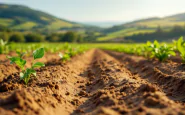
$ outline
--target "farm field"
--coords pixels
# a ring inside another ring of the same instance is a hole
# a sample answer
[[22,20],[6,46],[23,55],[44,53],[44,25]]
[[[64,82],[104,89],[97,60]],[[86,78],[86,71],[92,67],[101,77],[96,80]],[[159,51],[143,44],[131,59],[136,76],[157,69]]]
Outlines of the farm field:
[[101,41],[112,40],[116,38],[121,38],[125,36],[130,36],[135,34],[144,33],[151,33],[155,32],[155,29],[147,29],[139,30],[136,28],[131,28],[127,29],[121,30],[117,32],[109,33],[108,35],[101,37],[97,38],[97,41]]
[[164,0],[146,1],[116,0],[45,0],[34,0],[1,0],[0,3],[0,115],[185,115],[185,16],[185,8],[182,0]]
[[[185,99],[184,95],[185,91],[184,84],[185,77],[184,70],[183,58],[180,57],[180,48],[184,48],[179,46],[183,42],[181,37],[177,42],[177,47],[171,43],[166,46],[157,42],[144,44],[64,44],[59,43],[31,44],[11,44],[9,47],[9,52],[0,53],[0,111],[1,115],[20,115],[24,114],[31,115],[35,114],[42,115],[48,114],[51,115],[66,115],[70,114],[75,115],[77,114],[82,115],[86,114],[99,115],[142,114],[185,114],[184,99]],[[19,73],[22,71],[16,60],[10,60],[15,63],[10,65],[10,62],[6,56],[16,56],[15,49],[22,52],[27,51],[27,54],[22,58],[26,60],[25,69],[33,66],[32,55],[36,58],[41,58],[36,61],[46,64],[45,66],[40,68],[35,69],[37,76],[32,76],[27,84],[24,79],[20,81],[20,77]],[[168,54],[173,54],[172,51],[176,52],[176,56],[167,57],[163,56],[164,60],[156,56],[151,58],[147,57],[146,52],[150,51],[154,53],[150,46],[154,46],[160,53],[160,49],[165,48],[165,52]],[[45,55],[38,57],[36,53],[41,46],[45,49]],[[169,49],[174,47],[174,50]],[[67,54],[69,57],[65,58]]]

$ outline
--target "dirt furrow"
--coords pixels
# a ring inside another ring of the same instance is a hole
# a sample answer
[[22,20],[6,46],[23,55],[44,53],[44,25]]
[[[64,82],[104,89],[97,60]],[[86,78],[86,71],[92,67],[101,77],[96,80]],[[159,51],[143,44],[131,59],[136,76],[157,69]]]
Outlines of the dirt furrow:
[[107,51],[105,52],[119,60],[121,63],[125,63],[127,68],[134,74],[137,75],[143,79],[145,79],[152,83],[153,84],[157,84],[166,94],[169,98],[175,101],[179,102],[184,103],[185,99],[185,76],[184,68],[185,70],[185,65],[183,64],[172,62],[164,62],[162,63],[155,60],[150,60],[140,57],[138,58],[137,56],[129,55],[121,53]]
[[53,62],[53,64],[50,63],[49,65],[43,68],[37,70],[37,78],[33,78],[28,85],[29,86],[25,86],[23,82],[19,81],[19,77],[17,73],[11,75],[7,78],[0,82],[0,111],[1,115],[12,115],[16,114],[23,115],[31,115],[35,114],[44,115],[59,115],[63,114],[63,115],[72,113],[72,111],[76,109],[76,105],[77,107],[81,102],[78,97],[78,93],[80,92],[79,87],[77,83],[79,82],[83,83],[86,79],[80,76],[81,73],[86,70],[87,66],[91,63],[94,52],[94,50],[90,50],[86,54],[77,56],[70,61],[68,63],[64,64],[57,62]]
[[[134,115],[138,114],[157,115],[165,114],[167,115],[171,114],[178,115],[185,114],[185,108],[182,104],[182,100],[179,102],[170,96],[169,88],[166,88],[162,85],[162,80],[167,81],[167,77],[163,78],[169,71],[173,74],[177,74],[175,70],[171,71],[163,66],[157,64],[161,64],[155,61],[150,61],[146,63],[144,57],[137,58],[133,56],[126,55],[109,51],[105,52],[97,49],[93,49],[82,55],[77,56],[65,64],[58,61],[48,62],[46,67],[37,70],[38,77],[32,79],[28,86],[25,86],[23,82],[19,80],[18,73],[14,73],[9,76],[0,83],[0,113],[3,115],[13,115],[17,114],[22,115],[26,114],[27,115],[66,115],[70,114],[75,115],[112,115],[129,114]],[[161,81],[157,81],[153,78],[151,79],[147,76],[152,75],[160,77]],[[170,82],[164,83],[164,85],[170,86]],[[146,72],[154,68],[152,72]],[[175,91],[171,91],[173,96]],[[175,67],[179,64],[172,66]],[[179,87],[178,85],[174,87]],[[184,90],[182,89],[178,91]]]
[[88,97],[85,102],[81,104],[78,108],[73,114],[80,114],[105,115],[134,114],[132,115],[139,114],[159,114],[157,115],[166,114],[184,114],[184,107],[180,104],[173,101],[166,96],[157,85],[152,84],[143,79],[139,78],[139,77],[134,75],[128,70],[126,68],[124,64],[120,64],[116,59],[99,50],[96,50],[96,54],[93,62],[86,75],[89,79],[89,83],[84,88],[87,93],[88,91]]
[[[4,79],[2,78],[4,78],[14,73],[19,72],[21,71],[19,67],[14,64],[12,65],[8,59],[7,61],[7,59],[4,55],[5,59],[3,60],[0,59],[0,81]],[[38,59],[37,61],[45,63],[47,63],[51,62],[51,63],[55,62],[55,61],[60,59],[61,58],[57,55],[59,54],[53,53],[54,54],[48,53],[41,59]],[[32,57],[27,57],[23,58],[27,61],[26,66],[26,67],[30,67],[32,63],[33,59]],[[2,55],[2,54],[0,55],[1,57]],[[13,55],[16,56],[16,54]]]

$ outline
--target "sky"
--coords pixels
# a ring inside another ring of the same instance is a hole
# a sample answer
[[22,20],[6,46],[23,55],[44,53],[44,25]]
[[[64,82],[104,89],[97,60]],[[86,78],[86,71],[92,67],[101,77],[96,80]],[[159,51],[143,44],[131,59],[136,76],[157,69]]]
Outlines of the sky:
[[185,0],[0,0],[0,3],[15,4],[25,5],[35,9],[43,11],[51,14],[60,18],[78,22],[111,22],[109,21],[116,22],[127,22],[135,20],[140,19],[151,17],[162,17],[179,13],[181,13],[185,12],[185,6],[184,8]]

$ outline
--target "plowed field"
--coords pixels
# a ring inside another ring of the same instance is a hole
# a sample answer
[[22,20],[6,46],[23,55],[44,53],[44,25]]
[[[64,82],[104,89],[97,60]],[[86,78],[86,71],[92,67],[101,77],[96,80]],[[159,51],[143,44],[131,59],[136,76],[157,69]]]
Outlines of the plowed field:
[[[83,54],[74,57],[69,61],[65,63],[61,62],[56,54],[48,54],[40,61],[45,62],[46,66],[36,70],[37,72],[37,78],[33,77],[27,86],[23,82],[19,80],[19,73],[20,69],[14,65],[10,65],[8,61],[4,60],[0,63],[0,115],[78,115],[122,115],[120,114],[129,115],[181,115],[185,114],[185,108],[184,104],[185,100],[185,65],[172,61],[161,63],[155,60],[149,60],[145,58],[111,51],[107,51],[96,49],[92,49]],[[26,66],[30,66],[29,62]]]

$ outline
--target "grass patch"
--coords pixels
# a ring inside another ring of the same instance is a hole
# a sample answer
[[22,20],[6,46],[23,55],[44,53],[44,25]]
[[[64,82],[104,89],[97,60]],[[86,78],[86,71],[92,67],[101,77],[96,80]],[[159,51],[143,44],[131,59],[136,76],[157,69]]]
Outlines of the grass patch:
[[37,23],[31,22],[25,22],[25,23],[12,27],[12,29],[32,29],[35,25],[36,27]]
[[10,26],[13,21],[14,20],[4,18],[0,18],[0,25],[5,26]]
[[51,23],[50,25],[46,26],[46,28],[50,29],[55,30],[65,27],[73,27],[73,24],[63,21],[57,19],[57,20]]
[[103,37],[100,37],[96,40],[101,41],[106,41],[111,40],[116,38],[120,38],[126,36],[130,36],[135,34],[144,33],[151,33],[155,31],[153,28],[153,30],[151,29],[147,29],[139,30],[136,28],[128,28],[130,29],[126,29],[119,31],[108,34],[107,35]]

